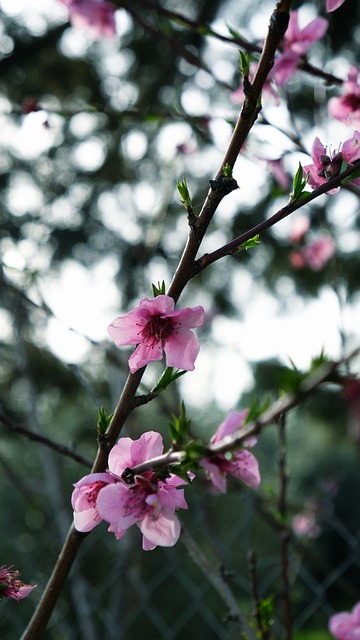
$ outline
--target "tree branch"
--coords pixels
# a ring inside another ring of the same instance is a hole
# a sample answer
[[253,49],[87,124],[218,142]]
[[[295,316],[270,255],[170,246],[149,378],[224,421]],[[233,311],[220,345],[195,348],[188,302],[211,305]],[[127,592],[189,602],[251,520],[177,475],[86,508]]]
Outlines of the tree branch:
[[0,410],[0,423],[6,426],[9,431],[13,433],[18,433],[35,442],[42,444],[71,459],[91,469],[92,461],[81,454],[78,453],[69,447],[56,442],[40,434],[27,429],[12,420]]
[[332,189],[341,185],[342,180],[350,176],[359,170],[360,161],[356,161],[354,165],[347,167],[347,169],[316,189],[305,197],[283,207],[269,218],[248,230],[216,250],[199,258],[196,263],[195,275],[224,256],[236,253],[241,247],[243,243],[271,227],[295,211],[301,208]]

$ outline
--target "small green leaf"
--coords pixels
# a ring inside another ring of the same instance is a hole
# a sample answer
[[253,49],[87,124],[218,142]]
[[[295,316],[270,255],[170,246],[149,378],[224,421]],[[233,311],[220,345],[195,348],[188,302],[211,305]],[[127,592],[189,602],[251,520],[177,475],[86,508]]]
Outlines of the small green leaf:
[[257,239],[259,238],[259,234],[256,234],[254,237],[247,240],[243,243],[240,245],[239,250],[246,250],[250,248],[252,248],[261,244],[261,242]]
[[255,420],[271,406],[271,400],[270,396],[266,396],[261,402],[255,397],[250,403],[245,421],[245,425]]
[[173,421],[169,425],[170,434],[172,439],[173,446],[178,449],[183,448],[189,436],[190,429],[191,423],[191,419],[187,418],[186,413],[184,402],[182,402],[180,407],[180,411],[178,416],[172,415]]
[[234,28],[229,25],[227,25],[227,28],[229,33],[233,38],[237,39],[241,39],[241,35],[240,35],[239,31],[238,31]]
[[310,192],[304,192],[304,190],[309,178],[309,171],[303,179],[303,169],[301,164],[299,161],[299,166],[297,170],[293,179],[293,189],[290,195],[290,201],[289,199],[290,204],[295,202],[300,199],[305,197]]
[[166,367],[164,371],[156,383],[152,390],[153,393],[159,393],[164,390],[177,379],[186,373],[188,371],[179,370],[175,369],[175,370],[171,367]]
[[102,405],[98,410],[97,430],[99,434],[105,434],[112,419],[113,415],[113,413],[107,415],[105,409]]
[[274,596],[270,596],[261,600],[260,601],[258,607],[258,613],[260,617],[262,630],[265,632],[268,631],[274,622],[273,616],[274,610]]
[[240,58],[239,67],[240,65],[240,70],[242,74],[244,77],[248,77],[249,73],[250,59],[248,54],[240,50],[239,52]]
[[195,461],[197,461],[206,456],[207,451],[207,447],[200,441],[191,441],[185,448],[186,455],[185,462],[192,463]]
[[165,282],[164,280],[160,283],[159,281],[157,285],[153,284],[152,285],[152,289],[154,298],[160,295],[165,295],[166,293],[166,289]]
[[192,210],[192,203],[186,181],[186,178],[184,177],[183,181],[177,183],[177,188],[180,195],[181,201],[185,208],[187,209],[191,208]]
[[227,162],[227,164],[223,166],[223,175],[228,179],[232,179],[233,177],[232,168]]

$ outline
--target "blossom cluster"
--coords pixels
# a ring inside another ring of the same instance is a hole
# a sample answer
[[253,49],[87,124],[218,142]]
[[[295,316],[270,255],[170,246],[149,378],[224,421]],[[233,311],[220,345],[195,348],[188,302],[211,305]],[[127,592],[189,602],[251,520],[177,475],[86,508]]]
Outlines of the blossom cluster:
[[[303,176],[308,175],[308,183],[315,189],[324,184],[330,179],[337,176],[340,172],[343,165],[348,166],[352,166],[356,161],[360,160],[360,132],[355,130],[352,137],[346,140],[338,150],[330,151],[323,144],[317,136],[314,140],[311,151],[311,157],[314,163],[303,166]],[[354,178],[350,183],[360,185],[360,178]],[[333,194],[339,191],[339,187],[327,191],[328,194]]]
[[[161,435],[153,431],[143,433],[137,441],[128,437],[120,438],[109,454],[107,472],[90,474],[84,477],[74,485],[72,500],[75,528],[82,532],[89,532],[103,520],[109,523],[108,531],[113,533],[118,540],[122,537],[130,526],[137,524],[143,536],[143,550],[151,550],[158,546],[173,546],[179,538],[181,529],[179,521],[175,513],[178,509],[188,509],[183,490],[187,481],[165,469],[148,469],[132,476],[131,469],[143,463],[158,458],[163,452],[163,443]],[[206,471],[215,489],[221,492],[226,491],[226,478],[228,474],[240,479],[251,488],[257,488],[260,482],[260,474],[256,458],[244,448],[232,454],[231,459],[224,454],[219,454],[203,458],[198,462]],[[247,412],[238,413],[232,410],[213,437],[211,443],[219,442],[232,434],[243,425]],[[189,482],[195,477],[193,473],[188,473]]]

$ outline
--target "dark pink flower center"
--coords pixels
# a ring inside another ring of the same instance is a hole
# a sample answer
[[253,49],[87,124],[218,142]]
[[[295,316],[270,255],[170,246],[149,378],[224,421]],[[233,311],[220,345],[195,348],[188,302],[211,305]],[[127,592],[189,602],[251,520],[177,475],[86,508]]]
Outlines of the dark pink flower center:
[[102,481],[97,481],[92,484],[90,489],[89,490],[86,495],[87,499],[88,502],[91,507],[95,507],[96,506],[96,502],[99,492],[102,487],[107,485],[107,483]]
[[341,101],[342,101],[343,105],[349,108],[352,112],[356,111],[360,109],[360,95],[358,95],[354,93],[349,93],[342,97]]
[[0,598],[7,597],[13,597],[19,590],[23,584],[21,581],[17,579],[19,575],[19,571],[5,568],[4,566],[0,571]]
[[138,521],[142,520],[148,512],[153,510],[153,508],[147,504],[146,500],[149,495],[157,495],[157,487],[147,480],[146,479],[137,477],[135,485],[131,487],[128,493],[128,498],[123,502],[124,515],[127,516],[133,515],[136,519]]
[[174,330],[177,323],[169,318],[163,318],[159,316],[152,316],[151,318],[141,332],[143,339],[147,341],[150,346],[159,342],[160,342],[163,347],[169,336]]
[[341,151],[337,153],[333,153],[332,157],[328,156],[329,155],[324,154],[320,156],[320,163],[323,167],[318,173],[318,177],[324,177],[328,180],[338,175],[340,171],[343,159],[343,155]]

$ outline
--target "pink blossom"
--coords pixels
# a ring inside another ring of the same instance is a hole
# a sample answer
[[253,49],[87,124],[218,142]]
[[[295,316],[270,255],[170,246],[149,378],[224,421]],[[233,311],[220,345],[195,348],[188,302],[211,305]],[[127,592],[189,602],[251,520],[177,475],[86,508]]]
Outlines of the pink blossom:
[[[250,452],[245,449],[241,449],[230,454],[220,454],[205,458],[200,461],[201,466],[205,469],[212,483],[216,490],[222,493],[226,493],[226,476],[229,474],[239,479],[252,488],[256,489],[260,482],[260,474],[257,460]],[[210,441],[211,444],[224,440],[227,436],[231,436],[234,432],[242,427],[249,411],[245,410],[240,413],[232,410],[228,415],[223,423],[219,427]],[[256,443],[256,438],[246,444],[250,446]]]
[[308,51],[312,43],[322,38],[326,32],[328,27],[328,21],[320,17],[314,19],[304,28],[300,29],[298,21],[298,11],[293,11],[290,15],[289,25],[284,38],[282,52],[275,61],[275,63],[271,73],[277,85],[282,86],[297,69],[299,58]]
[[115,15],[116,7],[111,3],[106,0],[59,0],[68,8],[70,20],[72,25],[77,28],[87,27],[95,37],[99,37],[104,36],[110,38],[114,37],[116,34]]
[[314,271],[320,271],[334,255],[336,247],[334,242],[330,236],[323,236],[310,243],[303,248],[302,252],[304,259],[306,265],[310,267]]
[[357,130],[355,130],[352,138],[345,141],[342,146],[342,152],[345,160],[349,165],[355,161],[360,159],[360,132]]
[[335,11],[337,9],[343,4],[345,0],[326,0],[326,11],[329,12]]
[[[322,143],[317,136],[312,144],[311,155],[314,164],[307,165],[303,167],[303,176],[309,174],[308,183],[315,189],[324,184],[330,179],[338,175],[344,160],[349,166],[355,161],[360,159],[360,131],[354,131],[353,137],[347,140],[343,143],[341,151],[334,150],[333,152],[327,152],[327,148]],[[339,191],[339,187],[327,191],[328,194],[333,194]],[[350,182],[356,184],[360,184],[360,179],[356,178]]]
[[202,307],[186,308],[179,310],[174,310],[174,300],[166,295],[160,295],[152,299],[141,299],[139,306],[125,315],[115,319],[108,328],[109,334],[119,346],[139,344],[129,359],[129,366],[132,373],[151,362],[160,360],[165,352],[167,366],[185,370],[192,370],[199,351],[199,345],[190,328],[201,326],[204,321],[204,311]]
[[303,215],[299,215],[295,218],[290,234],[290,241],[295,244],[299,243],[303,241],[304,237],[308,231],[310,225],[308,217]]
[[0,569],[0,599],[5,598],[20,600],[28,596],[29,594],[37,585],[27,585],[18,579],[20,575],[19,570],[14,570],[10,567],[2,566]]
[[291,252],[289,259],[293,267],[297,269],[301,269],[307,266],[314,271],[319,271],[324,268],[327,263],[334,255],[336,248],[335,244],[332,238],[328,236],[322,236],[305,245],[299,250]]
[[300,537],[310,538],[313,539],[319,536],[321,531],[319,526],[317,525],[315,515],[309,512],[302,512],[294,516],[292,520],[292,528],[295,533]]
[[113,532],[117,538],[121,537],[128,528],[134,524],[139,527],[143,535],[143,550],[150,550],[158,546],[173,546],[179,538],[181,529],[175,510],[188,508],[184,496],[184,490],[179,488],[187,482],[173,474],[169,474],[165,477],[151,470],[135,476],[131,484],[126,483],[120,478],[125,470],[162,454],[163,446],[161,435],[151,431],[143,434],[139,439],[134,441],[130,438],[121,438],[109,453],[109,473],[120,481],[104,486],[99,492],[96,505],[101,517],[110,524],[109,531]]
[[358,70],[356,66],[351,66],[348,76],[348,80],[343,85],[343,94],[339,97],[334,97],[329,100],[328,109],[331,116],[343,122],[358,126],[360,125],[360,86],[358,80]]
[[360,640],[360,603],[357,603],[350,613],[346,612],[337,613],[330,617],[329,622],[329,630],[336,640]]
[[336,247],[332,238],[328,236],[323,236],[304,247],[303,254],[306,264],[314,271],[320,271],[334,255]]
[[103,520],[98,512],[96,503],[99,492],[106,485],[116,481],[109,473],[94,473],[84,477],[74,485],[75,488],[72,494],[72,505],[74,512],[74,525],[77,530],[83,532],[89,532]]

